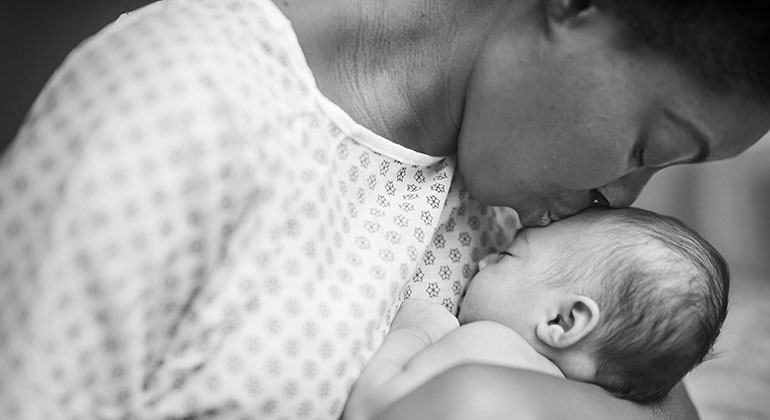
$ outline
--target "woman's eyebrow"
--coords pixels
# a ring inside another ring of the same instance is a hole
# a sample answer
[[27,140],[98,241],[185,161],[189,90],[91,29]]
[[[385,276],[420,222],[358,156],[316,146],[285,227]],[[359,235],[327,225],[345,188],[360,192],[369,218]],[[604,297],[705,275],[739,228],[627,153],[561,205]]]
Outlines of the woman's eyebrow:
[[711,143],[706,135],[695,124],[669,109],[665,108],[663,112],[665,116],[690,135],[691,138],[695,140],[699,147],[699,150],[697,155],[686,163],[701,163],[710,159],[711,155]]

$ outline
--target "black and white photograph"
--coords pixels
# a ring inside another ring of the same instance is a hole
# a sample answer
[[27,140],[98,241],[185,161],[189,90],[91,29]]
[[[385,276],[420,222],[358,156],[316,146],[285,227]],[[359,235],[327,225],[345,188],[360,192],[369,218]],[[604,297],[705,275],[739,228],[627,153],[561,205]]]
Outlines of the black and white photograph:
[[770,420],[770,3],[751,0],[62,0],[5,0],[0,7],[0,420]]

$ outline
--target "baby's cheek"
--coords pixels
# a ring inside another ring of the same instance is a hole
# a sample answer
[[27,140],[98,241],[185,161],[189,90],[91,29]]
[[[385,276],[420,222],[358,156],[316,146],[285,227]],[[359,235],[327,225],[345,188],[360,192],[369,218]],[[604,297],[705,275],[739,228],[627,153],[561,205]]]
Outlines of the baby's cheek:
[[481,289],[473,290],[473,283],[471,283],[465,296],[460,303],[460,308],[458,314],[458,319],[462,325],[463,324],[476,321],[489,319],[489,311],[493,303],[484,298],[483,294]]

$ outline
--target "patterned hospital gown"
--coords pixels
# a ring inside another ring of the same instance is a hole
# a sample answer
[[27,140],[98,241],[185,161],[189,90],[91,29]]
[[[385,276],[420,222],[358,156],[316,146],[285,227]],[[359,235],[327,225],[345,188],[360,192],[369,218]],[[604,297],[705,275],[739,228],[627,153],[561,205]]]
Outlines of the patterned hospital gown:
[[464,190],[452,157],[431,157],[405,149],[365,129],[319,93],[288,20],[267,0],[166,0],[125,16],[77,48],[55,73],[32,108],[14,143],[0,160],[0,419],[152,419],[173,418],[334,419],[340,416],[350,387],[381,341],[395,310],[404,298],[419,297],[442,303],[452,312],[482,256],[508,243],[516,226],[515,213],[479,205]]

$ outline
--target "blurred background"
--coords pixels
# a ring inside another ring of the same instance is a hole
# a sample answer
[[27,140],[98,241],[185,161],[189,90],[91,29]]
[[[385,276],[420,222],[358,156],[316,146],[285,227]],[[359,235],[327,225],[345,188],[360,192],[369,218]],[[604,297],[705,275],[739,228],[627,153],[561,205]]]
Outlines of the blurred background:
[[[741,156],[730,160],[691,167],[671,168],[656,176],[637,202],[637,206],[678,217],[697,230],[726,256],[733,272],[731,310],[717,348],[718,357],[706,363],[690,375],[686,382],[703,420],[770,420],[770,301],[770,137],[766,137]],[[149,3],[149,0],[4,0],[0,6],[0,152],[10,143],[20,125],[27,110],[48,78],[72,48],[123,13]]]
[[16,133],[26,112],[46,81],[63,60],[69,51],[87,37],[93,34],[123,13],[150,3],[150,0],[1,0],[0,5],[0,150],[4,149]]
[[731,301],[728,316],[717,344],[716,357],[700,366],[687,377],[686,384],[704,420],[770,420],[770,330],[770,138],[766,135],[760,142],[741,155],[729,160],[688,167],[672,167],[655,176],[635,205],[678,217],[694,228],[720,251],[729,262],[731,270]]

